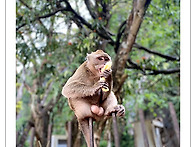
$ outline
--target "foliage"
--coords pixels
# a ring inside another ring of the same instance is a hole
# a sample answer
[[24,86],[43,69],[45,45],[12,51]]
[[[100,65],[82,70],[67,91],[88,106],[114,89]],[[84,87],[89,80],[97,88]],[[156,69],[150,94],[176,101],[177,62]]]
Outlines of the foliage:
[[[78,13],[91,23],[94,30],[90,30],[85,25],[81,28],[74,19],[73,15],[69,12],[63,11],[42,19],[38,19],[38,16],[44,16],[54,11],[58,5],[57,1],[49,0],[51,1],[26,0],[25,4],[20,0],[16,0],[16,53],[17,65],[16,86],[18,91],[23,82],[30,86],[28,87],[33,87],[36,79],[39,82],[37,90],[34,94],[39,98],[43,100],[51,84],[51,90],[49,90],[44,106],[46,106],[53,98],[55,101],[59,94],[63,85],[81,63],[85,61],[86,54],[95,50],[100,44],[101,37],[96,31],[107,23],[102,16],[97,19],[92,19],[87,12],[87,10],[82,10],[84,5],[83,1],[70,1],[71,4]],[[133,142],[129,142],[130,138],[134,138],[126,131],[131,128],[130,123],[137,120],[137,112],[138,108],[149,110],[155,118],[157,115],[157,110],[168,107],[168,101],[172,101],[175,107],[179,119],[180,116],[179,106],[180,100],[179,96],[180,78],[179,73],[150,75],[155,70],[167,70],[181,67],[180,66],[179,60],[172,61],[139,49],[134,47],[130,53],[130,59],[146,72],[135,68],[129,68],[128,63],[125,73],[129,76],[123,86],[122,91],[123,102],[126,107],[126,125],[127,129],[122,136],[122,146],[133,146]],[[168,1],[159,0],[152,1],[147,11],[136,40],[137,43],[159,53],[179,58],[180,54],[180,1],[176,0]],[[129,12],[132,8],[132,1],[111,1],[113,5],[110,11],[111,17],[108,23],[109,31],[113,34],[116,34],[111,37],[115,42],[119,27],[123,21],[127,19]],[[72,119],[73,113],[69,107],[66,99],[61,96],[59,100],[54,106],[50,115],[54,124],[53,129],[53,134],[65,134],[65,122]],[[31,116],[31,105],[33,101],[32,97],[33,93],[24,87],[22,96],[16,105],[17,113],[21,114],[17,121],[17,131],[20,131]],[[113,60],[116,54],[113,45],[107,43],[105,49],[111,56]],[[100,145],[104,147],[107,143],[103,141]],[[23,69],[25,69],[25,81],[23,77]],[[103,11],[100,6],[97,11],[101,12]]]
[[[128,79],[124,85],[123,91],[125,92],[125,103],[128,103],[129,107],[128,109],[134,116],[136,115],[132,113],[137,110],[138,107],[145,110],[149,110],[154,116],[158,116],[157,115],[154,110],[158,108],[160,109],[168,106],[168,102],[170,101],[174,103],[177,112],[179,117],[179,104],[180,100],[179,95],[179,89],[180,85],[179,81],[180,79],[179,74],[167,75],[159,74],[161,75],[144,75],[140,72],[133,70],[127,69],[126,72],[129,76]],[[179,28],[180,16],[179,1],[152,1],[148,9],[137,38],[136,42],[152,50],[157,51],[161,53],[178,57],[180,56],[180,32]],[[171,61],[135,48],[131,53],[131,59],[141,67],[148,68],[150,67],[154,70],[175,68],[180,66],[178,61],[171,62]]]
[[122,142],[121,140],[121,146],[124,147],[131,146],[129,147],[134,146],[134,136],[129,134],[127,131],[124,131],[122,137],[121,138]]

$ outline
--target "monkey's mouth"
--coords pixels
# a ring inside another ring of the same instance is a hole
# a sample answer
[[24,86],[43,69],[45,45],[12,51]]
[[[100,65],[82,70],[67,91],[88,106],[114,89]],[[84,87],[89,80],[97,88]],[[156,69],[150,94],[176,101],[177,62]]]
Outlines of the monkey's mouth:
[[100,75],[102,72],[102,68],[104,68],[104,65],[99,66],[101,65],[97,66],[95,66],[95,67],[99,73]]
[[99,68],[98,70],[101,75],[102,72],[102,70],[101,72],[102,68]]
[[101,75],[102,72],[103,67],[104,69],[104,65],[103,65],[99,67],[98,70]]

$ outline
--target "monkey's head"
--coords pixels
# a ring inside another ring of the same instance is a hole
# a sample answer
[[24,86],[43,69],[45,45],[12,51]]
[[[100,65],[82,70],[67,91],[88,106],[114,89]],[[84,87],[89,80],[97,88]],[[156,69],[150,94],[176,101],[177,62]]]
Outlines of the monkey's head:
[[101,70],[107,62],[111,61],[111,57],[106,53],[101,50],[97,50],[96,52],[92,52],[91,54],[87,54],[87,66],[93,73],[100,74],[101,72]]

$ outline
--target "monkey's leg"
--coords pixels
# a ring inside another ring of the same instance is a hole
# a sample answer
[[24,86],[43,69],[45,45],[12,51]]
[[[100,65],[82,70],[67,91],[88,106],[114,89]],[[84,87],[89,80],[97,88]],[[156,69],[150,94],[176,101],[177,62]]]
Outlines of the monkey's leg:
[[83,134],[86,141],[88,147],[90,147],[90,134],[89,123],[89,119],[90,117],[95,119],[95,118],[99,116],[97,116],[91,112],[91,105],[82,99],[74,99],[70,102],[72,102],[72,106],[74,107],[75,116],[76,114],[79,124],[80,124],[80,128]]
[[103,107],[105,111],[104,115],[108,115],[109,112],[114,109],[114,108],[117,104],[117,100],[116,97],[112,91],[111,92],[105,100],[103,104],[102,103],[102,107]]
[[111,92],[108,96],[106,100],[104,101],[103,105],[102,105],[105,111],[104,115],[107,116],[111,116],[113,112],[115,112],[117,116],[124,116],[125,112],[125,109],[123,105],[119,105],[118,106],[116,97],[112,91]]

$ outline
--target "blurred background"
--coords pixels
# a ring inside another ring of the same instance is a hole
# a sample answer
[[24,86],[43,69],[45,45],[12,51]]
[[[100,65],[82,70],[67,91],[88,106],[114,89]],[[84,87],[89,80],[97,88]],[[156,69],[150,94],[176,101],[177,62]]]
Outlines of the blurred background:
[[[117,119],[118,125],[118,132],[121,147],[136,147],[157,146],[175,147],[179,146],[180,106],[180,0],[156,0],[152,1],[148,0],[142,2],[138,0],[62,0],[16,0],[16,144],[17,147],[31,147],[35,146],[50,147],[63,147],[70,146],[69,137],[71,140],[71,146],[78,147],[86,146],[83,136],[79,130],[76,118],[68,106],[67,99],[61,95],[62,88],[68,79],[85,59],[86,54],[101,48],[112,57],[113,63],[113,68],[114,90],[119,102],[125,106],[126,112],[125,117]],[[94,124],[94,138],[97,146],[106,147],[110,147],[114,146],[114,136],[111,119],[107,119]],[[127,42],[128,48],[122,45]]]

